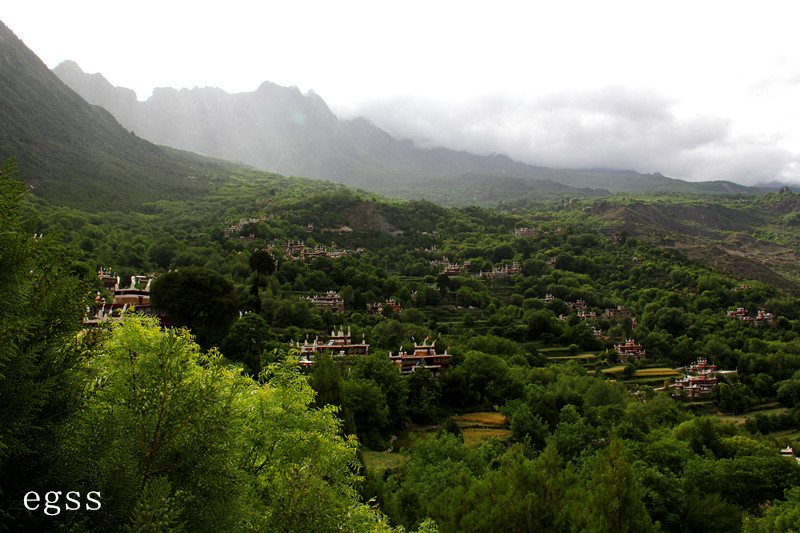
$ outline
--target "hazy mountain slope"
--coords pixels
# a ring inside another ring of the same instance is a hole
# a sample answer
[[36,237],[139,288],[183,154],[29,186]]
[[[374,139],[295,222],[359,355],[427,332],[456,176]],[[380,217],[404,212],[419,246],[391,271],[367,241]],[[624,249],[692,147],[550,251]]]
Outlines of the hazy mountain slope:
[[718,199],[712,202],[696,197],[670,201],[655,200],[617,201],[601,200],[585,213],[597,217],[609,231],[618,232],[645,239],[665,248],[676,248],[691,258],[744,278],[755,279],[794,293],[800,291],[800,275],[797,270],[797,264],[800,259],[800,238],[797,231],[800,218],[800,195],[772,193],[760,198],[740,201]]
[[[90,102],[107,108],[129,129],[154,142],[237,161],[282,174],[315,177],[393,194],[403,190],[418,196],[426,190],[430,193],[448,193],[454,179],[466,174],[547,180],[576,188],[604,189],[612,192],[653,190],[695,192],[757,193],[756,189],[725,182],[692,183],[657,175],[645,175],[630,171],[548,169],[519,163],[503,155],[481,156],[444,148],[422,149],[409,140],[399,140],[362,118],[350,121],[339,121],[319,96],[313,93],[303,95],[296,87],[284,88],[265,81],[256,91],[230,95],[219,89],[197,88],[191,90],[157,89],[147,101],[139,102],[130,90],[114,87],[100,76],[84,74],[74,62],[66,62],[53,69],[55,73]],[[535,181],[528,188],[535,189],[545,182]],[[514,195],[501,197],[497,200],[513,199]]]
[[111,114],[103,108],[91,105],[63,83],[4,25],[0,23],[0,133],[1,158],[16,156],[20,176],[40,197],[57,199],[59,203],[87,208],[117,202],[120,210],[137,201],[150,201],[165,197],[177,197],[205,190],[205,180],[201,177],[187,180],[189,174],[197,174],[215,163],[201,161],[198,157],[157,146],[140,138],[123,128]]

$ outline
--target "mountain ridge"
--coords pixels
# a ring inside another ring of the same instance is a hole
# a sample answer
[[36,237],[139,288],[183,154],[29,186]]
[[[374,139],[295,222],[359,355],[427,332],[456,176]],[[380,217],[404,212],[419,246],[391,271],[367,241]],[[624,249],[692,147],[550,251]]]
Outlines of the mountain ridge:
[[4,158],[16,156],[20,177],[39,197],[66,205],[86,207],[92,205],[115,204],[122,210],[138,202],[151,201],[167,198],[189,197],[207,190],[208,180],[198,173],[217,167],[219,163],[170,148],[158,146],[141,138],[124,128],[112,114],[103,107],[92,105],[62,82],[4,23],[0,22],[0,121],[0,143]]
[[[727,182],[689,182],[656,174],[643,174],[629,170],[590,169],[586,170],[554,169],[521,163],[501,154],[483,156],[444,147],[420,148],[412,140],[395,138],[362,116],[348,121],[338,119],[321,97],[312,91],[303,95],[297,87],[283,87],[265,81],[255,91],[230,94],[219,88],[172,89],[159,87],[146,101],[137,101],[132,90],[112,86],[102,75],[84,73],[75,62],[69,61],[54,68],[53,72],[91,103],[104,106],[129,129],[154,142],[198,153],[240,162],[283,175],[307,176],[365,188],[389,195],[406,186],[417,198],[431,182],[450,182],[468,174],[554,181],[579,190],[592,189],[614,192],[647,192],[652,191],[733,194],[758,194],[765,190]],[[538,181],[531,181],[530,188],[535,191]]]

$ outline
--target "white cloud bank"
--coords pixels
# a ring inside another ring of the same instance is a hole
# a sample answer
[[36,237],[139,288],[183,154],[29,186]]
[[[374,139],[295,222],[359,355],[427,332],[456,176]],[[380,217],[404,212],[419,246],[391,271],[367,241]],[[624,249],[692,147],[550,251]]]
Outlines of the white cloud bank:
[[556,168],[590,168],[631,169],[646,173],[659,172],[670,176],[693,180],[728,180],[750,184],[778,179],[795,182],[800,181],[798,155],[780,145],[780,139],[736,133],[731,119],[701,114],[680,114],[677,101],[651,91],[620,86],[609,86],[593,91],[566,91],[530,97],[498,93],[461,102],[435,100],[409,96],[373,101],[337,111],[346,117],[364,116],[397,137],[413,139],[422,146],[442,146],[481,154],[502,153],[525,163]]

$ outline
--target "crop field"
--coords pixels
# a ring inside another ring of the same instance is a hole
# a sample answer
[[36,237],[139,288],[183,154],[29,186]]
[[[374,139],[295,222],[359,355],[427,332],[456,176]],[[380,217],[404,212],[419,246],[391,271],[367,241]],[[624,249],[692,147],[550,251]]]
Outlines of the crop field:
[[471,446],[476,445],[485,440],[491,437],[497,437],[503,439],[510,436],[510,432],[506,427],[506,419],[502,414],[494,412],[477,412],[452,417],[461,430],[466,445]]
[[[510,432],[507,428],[507,420],[502,414],[494,412],[473,412],[452,417],[461,431],[466,445],[474,446],[491,437],[496,437],[504,439],[510,436]],[[410,433],[399,438],[396,448],[404,448],[410,445],[410,438],[412,434],[418,438],[428,438],[435,437],[441,429],[441,425],[433,425],[431,426],[419,426],[411,428]],[[373,454],[382,452],[369,452]]]
[[593,353],[584,353],[579,355],[571,356],[548,356],[547,359],[553,361],[576,360],[580,362],[584,362],[590,360],[595,360],[597,356]]
[[394,453],[371,451],[364,451],[363,454],[364,462],[367,469],[373,472],[381,473],[385,471],[385,470],[397,468],[403,465],[408,459],[406,455]]
[[679,372],[673,369],[669,368],[648,368],[644,369],[636,370],[635,377],[649,378],[664,377],[674,377],[679,375]]
[[753,417],[757,414],[766,415],[777,415],[785,413],[789,410],[784,407],[772,407],[774,408],[762,409],[757,408],[738,415],[722,415],[718,416],[723,420],[736,422],[738,424],[744,424],[749,418]]
[[454,416],[453,420],[457,422],[460,428],[468,427],[471,425],[477,425],[503,427],[506,423],[506,418],[501,413],[493,412],[477,412],[475,413],[469,413],[462,415]]

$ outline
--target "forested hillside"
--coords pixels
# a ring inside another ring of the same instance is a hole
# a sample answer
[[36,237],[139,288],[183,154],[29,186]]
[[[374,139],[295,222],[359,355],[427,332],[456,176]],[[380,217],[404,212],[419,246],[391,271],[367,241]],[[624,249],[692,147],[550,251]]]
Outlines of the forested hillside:
[[[768,283],[691,259],[658,234],[651,240],[607,213],[663,209],[659,198],[589,200],[569,203],[447,209],[428,202],[396,202],[321,182],[254,174],[213,184],[207,196],[181,202],[158,201],[127,211],[92,212],[50,205],[29,194],[19,206],[26,232],[3,234],[34,247],[65,245],[56,255],[6,256],[21,274],[35,261],[67,270],[66,288],[53,287],[51,305],[72,302],[73,315],[58,313],[58,328],[43,325],[57,317],[41,308],[19,307],[7,320],[27,320],[49,335],[43,340],[27,329],[24,353],[41,353],[17,370],[22,379],[4,379],[4,399],[25,382],[32,387],[24,423],[6,424],[3,498],[9,524],[74,524],[86,530],[106,531],[155,520],[194,529],[317,531],[371,527],[436,528],[440,531],[561,530],[771,531],[793,522],[800,505],[800,466],[778,450],[800,444],[800,300]],[[188,326],[199,346],[178,329],[160,330],[131,317],[110,329],[76,336],[85,299],[112,298],[95,273],[102,267],[126,280],[134,274],[155,273],[152,302],[169,293],[174,324]],[[46,515],[19,511],[21,493],[48,490],[55,483],[65,491],[100,491],[103,511]],[[761,236],[789,224],[796,194],[732,199],[742,212],[779,213],[748,228]],[[451,357],[447,368],[402,373],[391,357],[427,344]],[[699,358],[725,371],[710,392],[697,396],[673,386]],[[369,355],[302,355],[303,344],[329,342],[333,329],[369,345]],[[344,311],[314,306],[310,298],[333,291],[341,295]],[[33,370],[49,350],[60,358],[53,375]],[[646,355],[624,359],[615,349],[630,340]],[[171,390],[168,412],[148,402]],[[302,241],[309,256],[289,254],[287,244]],[[704,231],[745,231],[743,227],[708,224]],[[33,287],[37,282],[17,278],[6,287]],[[30,301],[33,293],[24,291],[8,301]],[[230,491],[203,489],[220,480]],[[705,199],[673,198],[675,206]],[[7,361],[20,356],[4,347]]]
[[94,210],[115,207],[123,210],[132,205],[164,198],[168,199],[189,198],[206,192],[210,179],[224,179],[232,166],[192,154],[154,145],[122,127],[112,115],[104,109],[90,104],[66,86],[0,21],[0,122],[0,145],[6,153],[18,157],[21,178],[40,198],[55,200],[61,205],[81,206],[85,209]]
[[487,532],[508,531],[793,531],[800,517],[800,313],[797,230],[800,196],[787,189],[752,197],[739,188],[718,196],[653,192],[649,185],[675,182],[655,174],[638,194],[572,187],[544,179],[538,183],[477,172],[439,185],[440,202],[493,205],[449,208],[424,200],[401,201],[315,179],[280,176],[155,146],[142,140],[64,87],[4,26],[0,29],[0,111],[3,121],[0,179],[0,531]]

